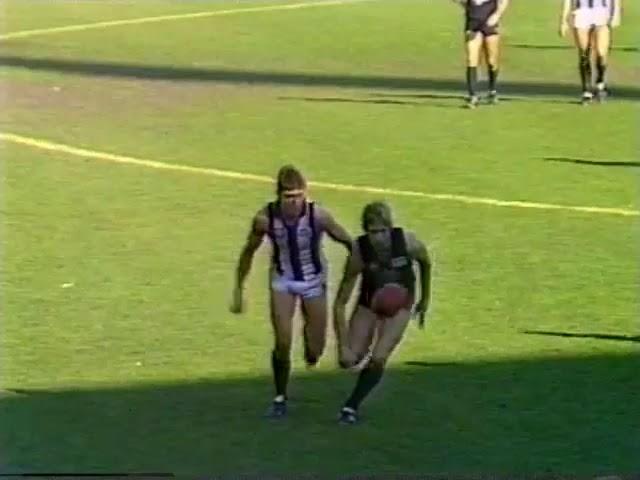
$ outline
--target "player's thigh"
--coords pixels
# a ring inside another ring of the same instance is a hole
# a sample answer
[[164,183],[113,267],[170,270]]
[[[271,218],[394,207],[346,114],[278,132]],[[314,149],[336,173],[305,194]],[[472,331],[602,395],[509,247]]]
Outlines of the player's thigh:
[[467,30],[465,33],[465,49],[467,61],[467,65],[471,67],[477,67],[480,61],[483,44],[483,40],[484,36],[481,32],[472,30]]
[[591,45],[591,37],[592,39],[591,31],[591,27],[587,27],[583,28],[577,27],[573,29],[574,38],[574,42],[579,51],[582,52],[588,51]]
[[605,57],[608,55],[610,47],[611,39],[611,31],[609,25],[596,26],[593,33],[596,53],[600,56]]
[[295,313],[297,298],[296,296],[286,291],[281,291],[271,288],[270,302],[271,320],[274,332],[276,349],[289,351],[291,347],[292,339],[293,318]]
[[327,324],[327,299],[326,290],[323,288],[322,292],[317,295],[302,297],[302,309],[304,321],[304,337],[308,347],[312,347],[321,351],[324,347],[326,338]]
[[351,351],[359,358],[364,357],[368,351],[371,345],[375,331],[378,318],[370,309],[362,305],[356,305],[349,322],[348,333],[348,344]]
[[490,65],[495,66],[499,63],[500,49],[500,34],[497,33],[485,36],[484,41],[487,63]]
[[378,337],[372,352],[372,358],[376,361],[383,363],[388,359],[402,339],[411,318],[411,311],[407,309],[402,309],[393,317],[385,319],[381,324],[378,331]]

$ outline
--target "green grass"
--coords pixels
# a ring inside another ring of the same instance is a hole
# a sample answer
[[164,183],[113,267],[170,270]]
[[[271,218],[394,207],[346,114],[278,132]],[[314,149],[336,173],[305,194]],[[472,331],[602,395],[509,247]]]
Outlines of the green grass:
[[[249,312],[234,318],[226,310],[236,257],[254,211],[273,194],[269,185],[89,160],[6,143],[2,152],[3,241],[0,406],[0,471],[143,471],[286,474],[427,473],[630,473],[639,471],[638,394],[639,231],[637,217],[494,206],[389,196],[399,222],[418,233],[429,245],[435,259],[434,304],[424,333],[412,326],[381,387],[364,407],[365,423],[351,431],[337,428],[333,415],[356,378],[336,368],[332,344],[317,372],[303,372],[296,343],[292,417],[283,425],[271,425],[260,418],[271,396],[268,362],[272,334],[266,316],[266,255],[260,255],[248,284]],[[171,163],[270,175],[285,161],[299,164],[312,180],[535,202],[640,209],[634,121],[640,96],[632,32],[640,9],[628,1],[624,26],[617,32],[611,67],[613,98],[609,104],[586,109],[576,106],[575,52],[555,36],[556,1],[541,1],[533,13],[526,2],[514,2],[505,23],[504,79],[507,99],[500,107],[463,110],[459,11],[446,3],[397,0],[284,12],[266,12],[76,32],[3,41],[0,48],[0,77],[5,91],[0,130],[55,142]],[[6,32],[109,20],[238,7],[238,2],[54,2],[12,0],[4,3]],[[317,189],[311,193],[355,233],[361,206],[376,195]],[[329,244],[332,292],[344,258],[340,248]]]

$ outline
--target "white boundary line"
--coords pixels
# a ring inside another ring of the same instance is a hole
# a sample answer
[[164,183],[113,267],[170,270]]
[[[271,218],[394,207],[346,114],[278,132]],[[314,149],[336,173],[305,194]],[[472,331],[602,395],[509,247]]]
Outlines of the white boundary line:
[[[566,205],[521,201],[509,201],[490,198],[451,194],[441,194],[383,188],[378,187],[322,182],[309,182],[310,187],[338,191],[349,191],[361,193],[367,193],[450,201],[469,204],[478,204],[499,207],[506,207],[545,210],[559,210],[595,214],[602,214],[632,217],[640,216],[640,211],[621,208],[611,208],[603,207]],[[210,168],[173,164],[85,149],[47,141],[6,132],[0,132],[0,140],[39,149],[61,153],[84,158],[91,158],[116,163],[133,165],[162,170],[178,171],[210,176],[271,184],[273,179],[267,176]]]
[[119,26],[161,22],[166,21],[200,18],[209,17],[230,15],[244,13],[252,13],[272,11],[289,10],[330,6],[335,6],[374,1],[372,0],[323,0],[323,1],[273,5],[232,9],[196,12],[192,13],[168,15],[109,21],[30,30],[11,32],[0,35],[0,40],[6,40],[58,33],[81,31]]

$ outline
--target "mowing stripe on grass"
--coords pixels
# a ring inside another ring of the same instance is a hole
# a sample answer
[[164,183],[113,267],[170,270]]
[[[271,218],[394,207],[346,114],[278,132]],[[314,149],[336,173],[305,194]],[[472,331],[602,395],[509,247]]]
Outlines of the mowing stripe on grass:
[[326,0],[326,1],[285,4],[251,7],[232,9],[196,12],[190,13],[137,18],[131,19],[108,21],[29,30],[12,32],[0,35],[0,40],[6,40],[52,34],[81,31],[129,25],[133,25],[177,20],[181,20],[229,15],[245,13],[253,13],[284,10],[291,10],[331,6],[335,6],[374,1],[372,0]]
[[[601,214],[633,217],[640,216],[640,211],[622,208],[567,205],[522,201],[514,201],[465,195],[412,191],[361,185],[315,182],[309,182],[310,187],[338,191],[348,191],[393,196],[399,196],[458,202],[460,203],[486,205],[490,206],[546,210],[560,210],[596,214]],[[114,154],[70,146],[11,133],[0,132],[0,140],[31,147],[70,155],[83,158],[90,158],[115,163],[134,165],[156,169],[184,172],[233,179],[271,184],[275,180],[268,176],[218,169],[175,164]]]

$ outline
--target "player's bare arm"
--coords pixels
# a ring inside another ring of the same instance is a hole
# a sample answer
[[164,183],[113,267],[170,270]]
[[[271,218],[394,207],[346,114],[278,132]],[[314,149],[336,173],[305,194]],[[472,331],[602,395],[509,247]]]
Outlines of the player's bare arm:
[[333,320],[334,330],[339,348],[340,360],[341,365],[349,365],[355,361],[354,354],[348,350],[347,341],[346,307],[350,299],[356,284],[358,277],[362,271],[363,266],[360,254],[356,244],[355,243],[346,262],[342,278],[333,305]]
[[509,6],[510,2],[510,0],[499,0],[498,7],[498,12],[501,17],[506,11]]
[[572,0],[563,0],[562,8],[561,12],[560,21],[559,33],[561,37],[565,36],[569,28],[569,20],[571,9],[572,4]]
[[325,208],[318,208],[316,213],[317,219],[323,230],[335,241],[343,245],[350,251],[353,241],[350,235],[343,226],[339,224],[331,214]]
[[262,243],[264,236],[268,230],[268,219],[262,210],[253,218],[251,227],[239,258],[236,270],[236,276],[232,302],[230,310],[234,313],[241,313],[243,309],[243,291],[244,283],[251,269],[253,258],[255,253]]
[[424,326],[425,316],[429,306],[431,291],[431,279],[432,263],[426,247],[412,232],[406,232],[405,235],[408,251],[412,258],[419,265],[420,297],[416,303],[415,312],[418,317],[418,323],[421,328]]
[[622,10],[622,0],[614,0],[613,5],[613,10],[610,23],[610,27],[615,28],[621,25]]
[[487,24],[490,26],[494,26],[498,24],[508,7],[511,0],[499,0],[498,5],[496,12],[491,15],[488,20]]

